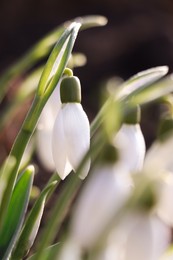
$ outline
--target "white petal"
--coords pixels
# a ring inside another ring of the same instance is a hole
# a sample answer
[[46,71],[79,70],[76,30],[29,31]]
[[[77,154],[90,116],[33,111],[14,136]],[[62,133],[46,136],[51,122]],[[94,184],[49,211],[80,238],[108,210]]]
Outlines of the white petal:
[[129,219],[129,231],[127,227],[127,234],[128,234],[125,246],[125,251],[124,260],[158,260],[164,251],[169,242],[170,236],[170,230],[160,220],[146,213],[137,213],[132,215]]
[[172,260],[173,258],[173,251],[172,246],[169,250],[169,247],[166,252],[164,254],[159,260]]
[[38,156],[41,162],[46,169],[51,171],[55,169],[55,164],[53,160],[52,153],[52,146],[51,137],[53,130],[53,128],[56,117],[61,105],[59,91],[60,93],[59,86],[60,82],[56,87],[54,91],[48,100],[40,116],[39,121],[37,127],[37,129],[36,144]]
[[173,173],[173,161],[172,157],[173,151],[173,137],[171,137],[166,140],[162,142],[158,141],[154,142],[150,148],[147,152],[146,156],[145,161],[144,167],[148,169],[155,169],[155,170],[157,173],[156,169],[159,170],[165,170],[172,171]]
[[170,227],[169,227],[162,221],[159,218],[155,217],[152,216],[151,219],[152,234],[153,240],[153,256],[152,260],[158,260],[160,256],[164,253],[169,244],[171,240],[171,231]]
[[152,233],[150,221],[148,217],[144,215],[134,215],[133,225],[128,235],[125,247],[125,253],[124,260],[151,260],[152,254]]
[[160,186],[158,202],[157,208],[157,212],[161,219],[163,219],[163,221],[169,225],[171,225],[173,228],[173,202],[172,204],[173,196],[173,177],[171,173],[169,175],[169,173],[167,174],[165,173],[164,179],[161,180],[161,186]]
[[[74,171],[76,171],[81,161],[86,153],[89,149],[90,143],[90,131],[89,122],[85,112],[84,111],[80,103],[69,103],[65,104],[62,110],[63,114],[64,131],[66,140],[67,148],[67,153],[69,161],[72,166]],[[85,178],[89,170],[90,166],[90,160],[88,160],[85,165],[83,169],[82,173],[80,177]]]
[[76,243],[76,241],[74,241],[70,238],[68,238],[65,242],[65,243],[59,256],[58,255],[58,259],[63,260],[81,260],[81,253],[80,249]]
[[52,112],[52,108],[50,102],[46,103],[45,107],[44,107],[39,119],[37,129],[40,130],[44,129],[45,130],[50,130],[52,131],[55,120],[55,117]]
[[55,170],[55,164],[53,160],[52,153],[52,148],[51,144],[52,132],[53,131],[49,130],[42,128],[44,129],[38,129],[36,135],[36,145],[38,157],[40,160],[42,164],[48,171],[52,171]]
[[139,124],[133,125],[123,124],[121,128],[115,137],[114,141],[114,145],[119,149],[120,156],[120,160],[130,171],[131,172],[137,172],[141,170],[142,169],[145,153],[146,148],[145,147],[145,143],[143,135],[140,128]]
[[63,118],[62,110],[60,110],[57,116],[53,130],[52,141],[52,151],[53,157],[55,164],[57,172],[62,179],[63,179],[69,174],[72,169],[71,165],[69,163],[67,156],[67,149],[66,140],[64,135],[64,131]]
[[81,193],[75,209],[72,221],[72,235],[78,244],[84,247],[88,248],[92,247],[99,237],[101,233],[114,215],[124,203],[128,197],[129,193],[131,189],[131,182],[127,177],[126,171],[124,175],[123,169],[117,169],[117,170],[113,167],[108,166],[104,166],[95,170],[92,175],[87,181]]

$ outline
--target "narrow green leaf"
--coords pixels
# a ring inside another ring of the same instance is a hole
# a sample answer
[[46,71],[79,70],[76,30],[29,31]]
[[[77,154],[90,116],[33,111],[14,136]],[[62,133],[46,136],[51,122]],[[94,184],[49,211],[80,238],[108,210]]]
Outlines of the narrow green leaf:
[[2,74],[0,78],[0,103],[7,91],[10,84],[8,83],[16,77],[24,73],[35,65],[35,64],[48,55],[52,47],[56,42],[59,37],[69,24],[75,21],[78,22],[82,23],[81,31],[82,30],[87,29],[91,27],[99,26],[103,26],[107,23],[107,19],[103,16],[97,15],[92,15],[94,16],[90,16],[78,17],[73,20],[64,23],[59,26],[49,33],[28,50],[22,57]]
[[159,81],[149,86],[144,89],[139,89],[134,92],[132,96],[131,94],[128,98],[129,103],[133,105],[139,104],[140,105],[148,103],[160,98],[172,92],[173,92],[173,74],[171,74]]
[[33,244],[39,228],[43,213],[45,205],[45,201],[46,201],[48,195],[55,189],[57,182],[58,181],[53,181],[55,182],[50,183],[41,193],[39,197],[31,210],[27,219],[24,225],[18,240],[11,258],[12,259],[16,260],[17,259],[22,259],[27,253],[30,249],[32,245]]
[[33,256],[33,260],[43,260],[44,258],[44,250],[47,246],[51,244],[53,239],[54,239],[56,234],[57,234],[59,227],[62,222],[63,218],[65,215],[73,198],[74,195],[77,191],[81,182],[81,180],[74,174],[70,174],[70,175],[67,180],[60,195],[59,196],[57,201],[52,210],[52,212],[49,221],[42,231],[40,238],[37,255]]
[[[59,39],[51,53],[44,69],[41,77],[37,91],[37,95],[40,96],[44,95],[46,91],[51,80],[53,80],[55,85],[59,82],[56,80],[55,82],[55,75],[57,74],[57,70],[61,68],[65,63],[65,67],[69,58],[70,53],[69,52],[71,43],[72,44],[73,44],[76,37],[79,29],[81,25],[80,23],[72,23],[64,32]],[[59,74],[61,75],[63,71],[62,69]]]
[[[2,165],[0,169],[0,177],[2,174],[1,180],[0,183],[0,205],[1,203],[1,202],[3,195],[8,179],[10,173],[14,166],[15,166],[16,160],[14,157],[10,156],[7,161],[7,158]],[[3,172],[4,166],[5,165],[6,165],[6,169],[5,174],[2,175]]]
[[[157,67],[146,70],[138,73],[125,82],[121,85],[120,84],[119,88],[114,92],[115,100],[118,99],[118,101],[122,101],[127,102],[125,101],[131,100],[131,106],[138,104],[140,104],[140,102],[136,100],[133,101],[133,97],[138,94],[142,94],[145,89],[149,89],[150,88],[152,83],[156,81],[168,73],[168,66],[159,66],[161,67]],[[95,135],[94,134],[100,126],[102,122],[104,114],[107,114],[107,111],[110,105],[111,101],[109,97],[93,121],[91,125],[91,136]],[[170,92],[170,88],[167,92],[168,93]],[[142,99],[141,102],[142,104]]]
[[[50,253],[53,254],[55,252],[56,253],[60,245],[60,243],[57,243],[53,245],[44,249],[44,253],[43,258],[42,260],[46,260],[44,259],[48,260],[50,258],[48,258]],[[37,253],[33,255],[26,259],[29,260],[33,260],[37,258]]]
[[8,258],[11,252],[17,237],[22,225],[28,204],[29,200],[30,193],[33,181],[34,170],[34,166],[29,166],[23,173],[18,180],[15,186],[5,218],[5,220],[2,227],[0,231],[0,259],[4,260]]
[[140,91],[144,89],[147,86],[161,78],[165,75],[166,75],[168,71],[168,67],[166,66],[159,66],[161,67],[157,67],[146,70],[138,73],[132,77],[128,80],[123,83],[120,87],[118,95],[119,100],[120,99],[125,99],[127,96],[127,98],[131,95],[133,95],[136,91],[140,90]]

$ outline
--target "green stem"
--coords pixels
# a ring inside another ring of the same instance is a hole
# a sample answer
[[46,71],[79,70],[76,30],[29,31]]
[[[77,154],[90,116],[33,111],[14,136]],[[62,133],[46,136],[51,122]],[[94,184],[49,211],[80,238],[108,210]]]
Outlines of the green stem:
[[78,177],[74,175],[70,175],[66,183],[62,192],[59,197],[57,202],[52,212],[52,214],[50,218],[51,221],[48,222],[45,229],[43,231],[41,235],[41,239],[39,247],[39,250],[34,259],[35,260],[40,260],[44,259],[44,250],[49,243],[51,243],[57,233],[63,218],[67,210],[67,209],[70,205],[75,193],[76,193],[80,185],[81,181]]
[[[0,208],[0,228],[2,227],[3,223],[11,196],[14,185],[16,181],[21,160],[26,147],[34,130],[40,114],[42,109],[43,109],[43,104],[39,98],[35,97],[34,101],[28,114],[15,141],[11,151],[8,158],[12,158],[11,157],[16,159],[16,162],[11,170],[11,172],[8,177],[7,185],[4,192],[1,205]],[[6,173],[6,165],[8,165],[8,159],[7,162],[4,167],[3,173],[2,175]]]

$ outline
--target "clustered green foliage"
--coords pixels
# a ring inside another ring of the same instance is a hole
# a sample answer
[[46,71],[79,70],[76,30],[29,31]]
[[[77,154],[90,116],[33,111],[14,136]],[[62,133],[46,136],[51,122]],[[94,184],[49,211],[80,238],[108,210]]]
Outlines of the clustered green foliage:
[[[32,188],[34,176],[34,167],[31,165],[27,166],[21,163],[24,152],[33,134],[41,112],[50,96],[66,69],[79,30],[101,25],[106,21],[104,17],[91,16],[76,19],[60,26],[39,42],[32,48],[15,64],[8,69],[0,78],[0,100],[3,100],[11,81],[18,76],[28,72],[38,62],[44,57],[50,54],[46,65],[38,68],[32,71],[18,89],[11,104],[5,109],[0,122],[0,128],[2,129],[14,114],[17,108],[22,105],[25,100],[34,96],[33,102],[29,111],[16,139],[9,155],[1,167],[0,176],[0,259],[4,260],[7,259],[24,259],[29,252],[34,242],[37,232],[36,223],[41,220],[46,202],[60,182],[58,175],[54,173],[49,181],[36,200],[35,203],[26,216]],[[107,143],[111,135],[117,131],[120,127],[122,118],[127,117],[129,113],[135,109],[136,105],[142,105],[152,102],[169,94],[173,89],[172,76],[163,77],[167,72],[167,67],[157,67],[137,74],[119,86],[116,90],[114,96],[110,95],[91,124],[91,150],[86,154],[77,171],[76,175],[70,175],[64,185],[57,199],[52,207],[52,212],[49,222],[42,228],[40,238],[39,244],[34,255],[27,258],[40,260],[53,259],[58,259],[57,254],[60,247],[59,244],[53,244],[54,240],[63,220],[65,214],[71,203],[73,198],[81,183],[77,176],[79,175],[84,163],[88,156],[92,156],[93,160],[99,155],[100,151]],[[151,198],[141,197],[146,207],[151,203]],[[113,123],[111,119],[116,110],[117,115]],[[31,158],[28,158],[27,164],[30,163]]]

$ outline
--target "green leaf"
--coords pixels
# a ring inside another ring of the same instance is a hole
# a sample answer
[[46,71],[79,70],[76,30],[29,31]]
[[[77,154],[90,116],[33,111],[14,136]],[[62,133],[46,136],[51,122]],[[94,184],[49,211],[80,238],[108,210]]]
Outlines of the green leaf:
[[[165,75],[168,71],[168,67],[166,66],[159,66],[161,67],[157,67],[146,70],[138,73],[122,84],[119,87],[115,92],[114,95],[115,102],[120,101],[121,101],[125,102],[130,100],[130,106],[134,106],[138,104],[141,104],[145,102],[144,97],[142,102],[143,93],[145,93],[145,88],[146,90],[146,102],[148,102],[147,99],[149,99],[149,95],[147,95],[148,90],[150,92],[151,84],[159,79]],[[111,101],[109,97],[93,121],[91,125],[91,135],[92,137],[100,126],[102,122],[104,114],[108,114],[108,110]],[[165,94],[170,92],[172,88],[167,86],[167,89],[165,90]],[[152,99],[157,97],[154,93]],[[159,89],[160,94],[156,95],[160,97],[161,93]],[[156,90],[155,87],[151,91]],[[138,96],[140,98],[137,100]],[[150,100],[151,102],[151,97]]]
[[[47,260],[50,258],[48,258],[50,254],[52,254],[56,253],[60,246],[60,243],[57,243],[53,245],[44,249],[44,252],[42,260]],[[26,259],[28,260],[33,260],[37,258],[37,253],[33,255],[30,257]]]
[[172,92],[173,90],[173,74],[171,74],[159,81],[149,86],[144,89],[140,89],[136,90],[133,94],[128,97],[128,102],[132,105],[140,104],[138,105],[140,105],[148,103],[160,98]]
[[158,67],[152,68],[138,73],[132,77],[128,80],[123,83],[120,87],[118,95],[119,100],[120,99],[125,99],[132,95],[137,91],[141,91],[147,87],[145,86],[147,86],[156,81],[168,73],[168,67],[166,66],[160,66]]
[[[11,171],[15,165],[16,163],[16,159],[14,157],[10,156],[7,161],[7,158],[4,163],[2,165],[0,169],[0,174],[1,178],[0,185],[0,205],[2,200],[2,199],[6,185],[7,185],[9,175],[11,172]],[[4,165],[6,165],[6,169],[5,174],[1,174],[3,173]]]
[[105,25],[107,23],[107,19],[103,16],[96,15],[94,16],[88,16],[75,18],[74,20],[66,22],[62,24],[49,33],[43,38],[40,40],[32,47],[15,63],[2,74],[0,78],[0,103],[7,91],[10,84],[8,83],[16,77],[23,74],[28,70],[34,66],[35,64],[48,55],[52,47],[57,41],[57,40],[60,36],[64,30],[69,24],[70,23],[74,21],[82,23],[81,31],[82,30],[92,27]]
[[44,258],[44,249],[53,242],[53,240],[55,237],[58,231],[64,217],[73,199],[74,195],[77,191],[81,183],[81,180],[75,175],[77,174],[70,174],[70,175],[64,185],[63,188],[62,192],[60,193],[58,198],[53,208],[52,209],[51,215],[46,225],[42,230],[40,237],[37,255],[34,255],[33,258],[35,260],[43,260]]
[[[60,69],[64,67],[65,67],[69,58],[71,51],[71,46],[73,46],[76,37],[79,29],[81,25],[80,23],[72,23],[64,32],[59,39],[51,53],[44,69],[41,77],[37,91],[37,95],[40,96],[44,95],[47,89],[49,90],[50,88],[50,83],[54,86],[58,83],[59,77],[63,72],[64,69]],[[53,88],[52,86],[51,89]]]
[[4,260],[8,258],[11,252],[22,225],[26,211],[28,205],[30,193],[33,181],[34,170],[34,166],[29,166],[23,173],[18,180],[15,186],[9,205],[5,218],[5,220],[2,227],[0,231],[0,259]]
[[43,213],[47,196],[55,189],[57,182],[58,181],[53,181],[55,182],[50,183],[41,193],[39,197],[31,210],[27,219],[24,225],[16,245],[13,253],[11,259],[20,259],[24,257],[30,249],[32,245],[33,244],[39,228]]

